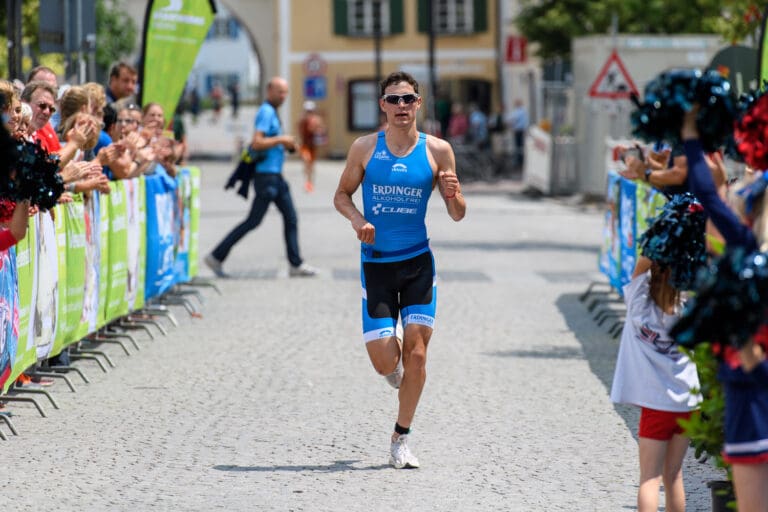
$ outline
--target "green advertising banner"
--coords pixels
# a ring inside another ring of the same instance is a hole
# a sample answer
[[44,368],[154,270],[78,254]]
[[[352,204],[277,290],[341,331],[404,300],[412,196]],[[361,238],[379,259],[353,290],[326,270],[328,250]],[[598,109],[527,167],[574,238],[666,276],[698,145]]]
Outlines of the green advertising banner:
[[[59,308],[60,314],[59,325],[57,331],[57,342],[61,339],[61,349],[79,340],[88,333],[78,336],[85,306],[86,257],[86,237],[85,206],[81,195],[74,195],[73,202],[63,204],[58,207],[57,218],[61,216],[64,222],[65,246],[62,250],[66,265],[66,272],[59,275],[59,288],[66,290],[66,304],[64,308]],[[59,234],[59,241],[63,237]]]
[[37,214],[36,258],[37,262],[36,295],[33,330],[38,359],[50,358],[55,338],[57,322],[58,276],[58,257],[56,233],[52,213],[48,211],[42,211]]
[[146,221],[144,176],[128,180],[124,180],[126,195],[127,229],[127,299],[131,310],[140,310],[144,305],[144,289],[146,249],[145,241],[146,235]]
[[36,216],[29,218],[27,234],[24,239],[16,244],[16,258],[18,278],[19,304],[19,314],[18,341],[16,357],[12,365],[11,375],[4,385],[4,391],[7,390],[7,386],[13,383],[23,371],[36,363],[37,357],[33,330],[36,299],[36,288],[37,262],[36,251],[37,243]]
[[200,189],[201,173],[199,168],[195,167],[188,167],[191,178],[191,198],[190,202],[189,237],[189,247],[188,251],[189,265],[188,277],[191,279],[198,275],[199,234],[200,206]]
[[84,273],[83,300],[81,316],[74,335],[77,340],[91,333],[96,331],[98,322],[100,255],[100,232],[99,209],[100,205],[99,194],[95,193],[83,199],[83,223],[85,238],[85,257],[80,263]]
[[67,244],[66,224],[65,215],[65,208],[61,203],[53,208],[54,220],[54,225],[56,236],[56,252],[58,263],[58,273],[59,285],[57,288],[57,328],[50,356],[54,356],[59,354],[65,345],[65,337],[67,330],[65,323],[66,310],[67,306],[67,288],[65,285],[67,278],[66,252]]
[[[658,215],[666,202],[666,198],[653,187],[645,183],[638,182],[636,206],[637,210],[635,217],[636,225],[636,233],[638,239],[648,229],[649,221]],[[640,249],[639,244],[636,247],[636,256],[639,256]]]
[[140,75],[139,79],[141,84],[139,101],[142,106],[152,102],[157,103],[162,107],[167,119],[172,117],[198,53],[212,23],[216,10],[213,0],[159,1],[149,0],[145,15]]
[[[109,247],[110,235],[109,231],[110,225],[109,213],[110,211],[109,198],[111,194],[106,194],[98,193],[99,207],[99,229],[98,229],[100,256],[98,272],[98,309],[96,325],[98,330],[105,325],[109,319],[106,314],[107,310],[108,279],[109,269]],[[110,185],[111,190],[114,191],[116,182],[112,181]]]
[[127,199],[125,182],[121,180],[111,183],[111,192],[108,197],[109,207],[108,211],[109,223],[108,257],[107,290],[106,316],[107,321],[127,315],[129,311],[129,305],[127,293],[128,275],[128,226]]

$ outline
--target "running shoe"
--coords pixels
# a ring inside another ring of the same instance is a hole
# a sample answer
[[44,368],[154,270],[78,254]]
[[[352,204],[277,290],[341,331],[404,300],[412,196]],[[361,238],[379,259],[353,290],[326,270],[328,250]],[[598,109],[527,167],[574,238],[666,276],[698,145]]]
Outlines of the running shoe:
[[397,469],[404,469],[419,468],[419,463],[415,455],[411,452],[407,445],[408,435],[402,434],[396,440],[391,443],[391,453],[389,461],[390,465]]
[[217,277],[224,278],[229,277],[223,270],[222,262],[216,259],[211,253],[204,258],[204,262],[213,272]]
[[312,277],[318,275],[318,270],[315,268],[305,263],[303,263],[298,266],[291,266],[289,270],[289,277]]

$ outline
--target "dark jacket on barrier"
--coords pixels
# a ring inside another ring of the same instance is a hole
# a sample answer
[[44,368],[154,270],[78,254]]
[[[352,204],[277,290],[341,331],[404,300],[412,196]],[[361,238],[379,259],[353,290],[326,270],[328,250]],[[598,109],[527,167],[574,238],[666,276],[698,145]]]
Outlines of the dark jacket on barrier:
[[249,188],[254,176],[254,162],[247,163],[242,160],[240,160],[237,166],[228,179],[224,188],[227,190],[234,187],[239,182],[240,184],[236,192],[239,195],[248,200]]

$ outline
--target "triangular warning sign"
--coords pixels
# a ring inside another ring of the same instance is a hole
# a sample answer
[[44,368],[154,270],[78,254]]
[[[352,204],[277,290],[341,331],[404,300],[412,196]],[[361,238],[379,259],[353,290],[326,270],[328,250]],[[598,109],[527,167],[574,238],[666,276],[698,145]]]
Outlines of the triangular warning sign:
[[622,99],[629,99],[631,94],[639,94],[630,76],[619,57],[617,52],[614,49],[589,90],[589,96],[593,98]]

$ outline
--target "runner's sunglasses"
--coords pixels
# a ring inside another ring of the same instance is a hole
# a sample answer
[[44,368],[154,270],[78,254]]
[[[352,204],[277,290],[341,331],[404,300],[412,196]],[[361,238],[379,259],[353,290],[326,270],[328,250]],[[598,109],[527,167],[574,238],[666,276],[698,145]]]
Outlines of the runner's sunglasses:
[[382,96],[383,100],[388,103],[394,105],[399,105],[401,100],[407,105],[414,103],[420,96],[417,94],[408,93],[408,94],[399,95],[397,94],[389,94]]

